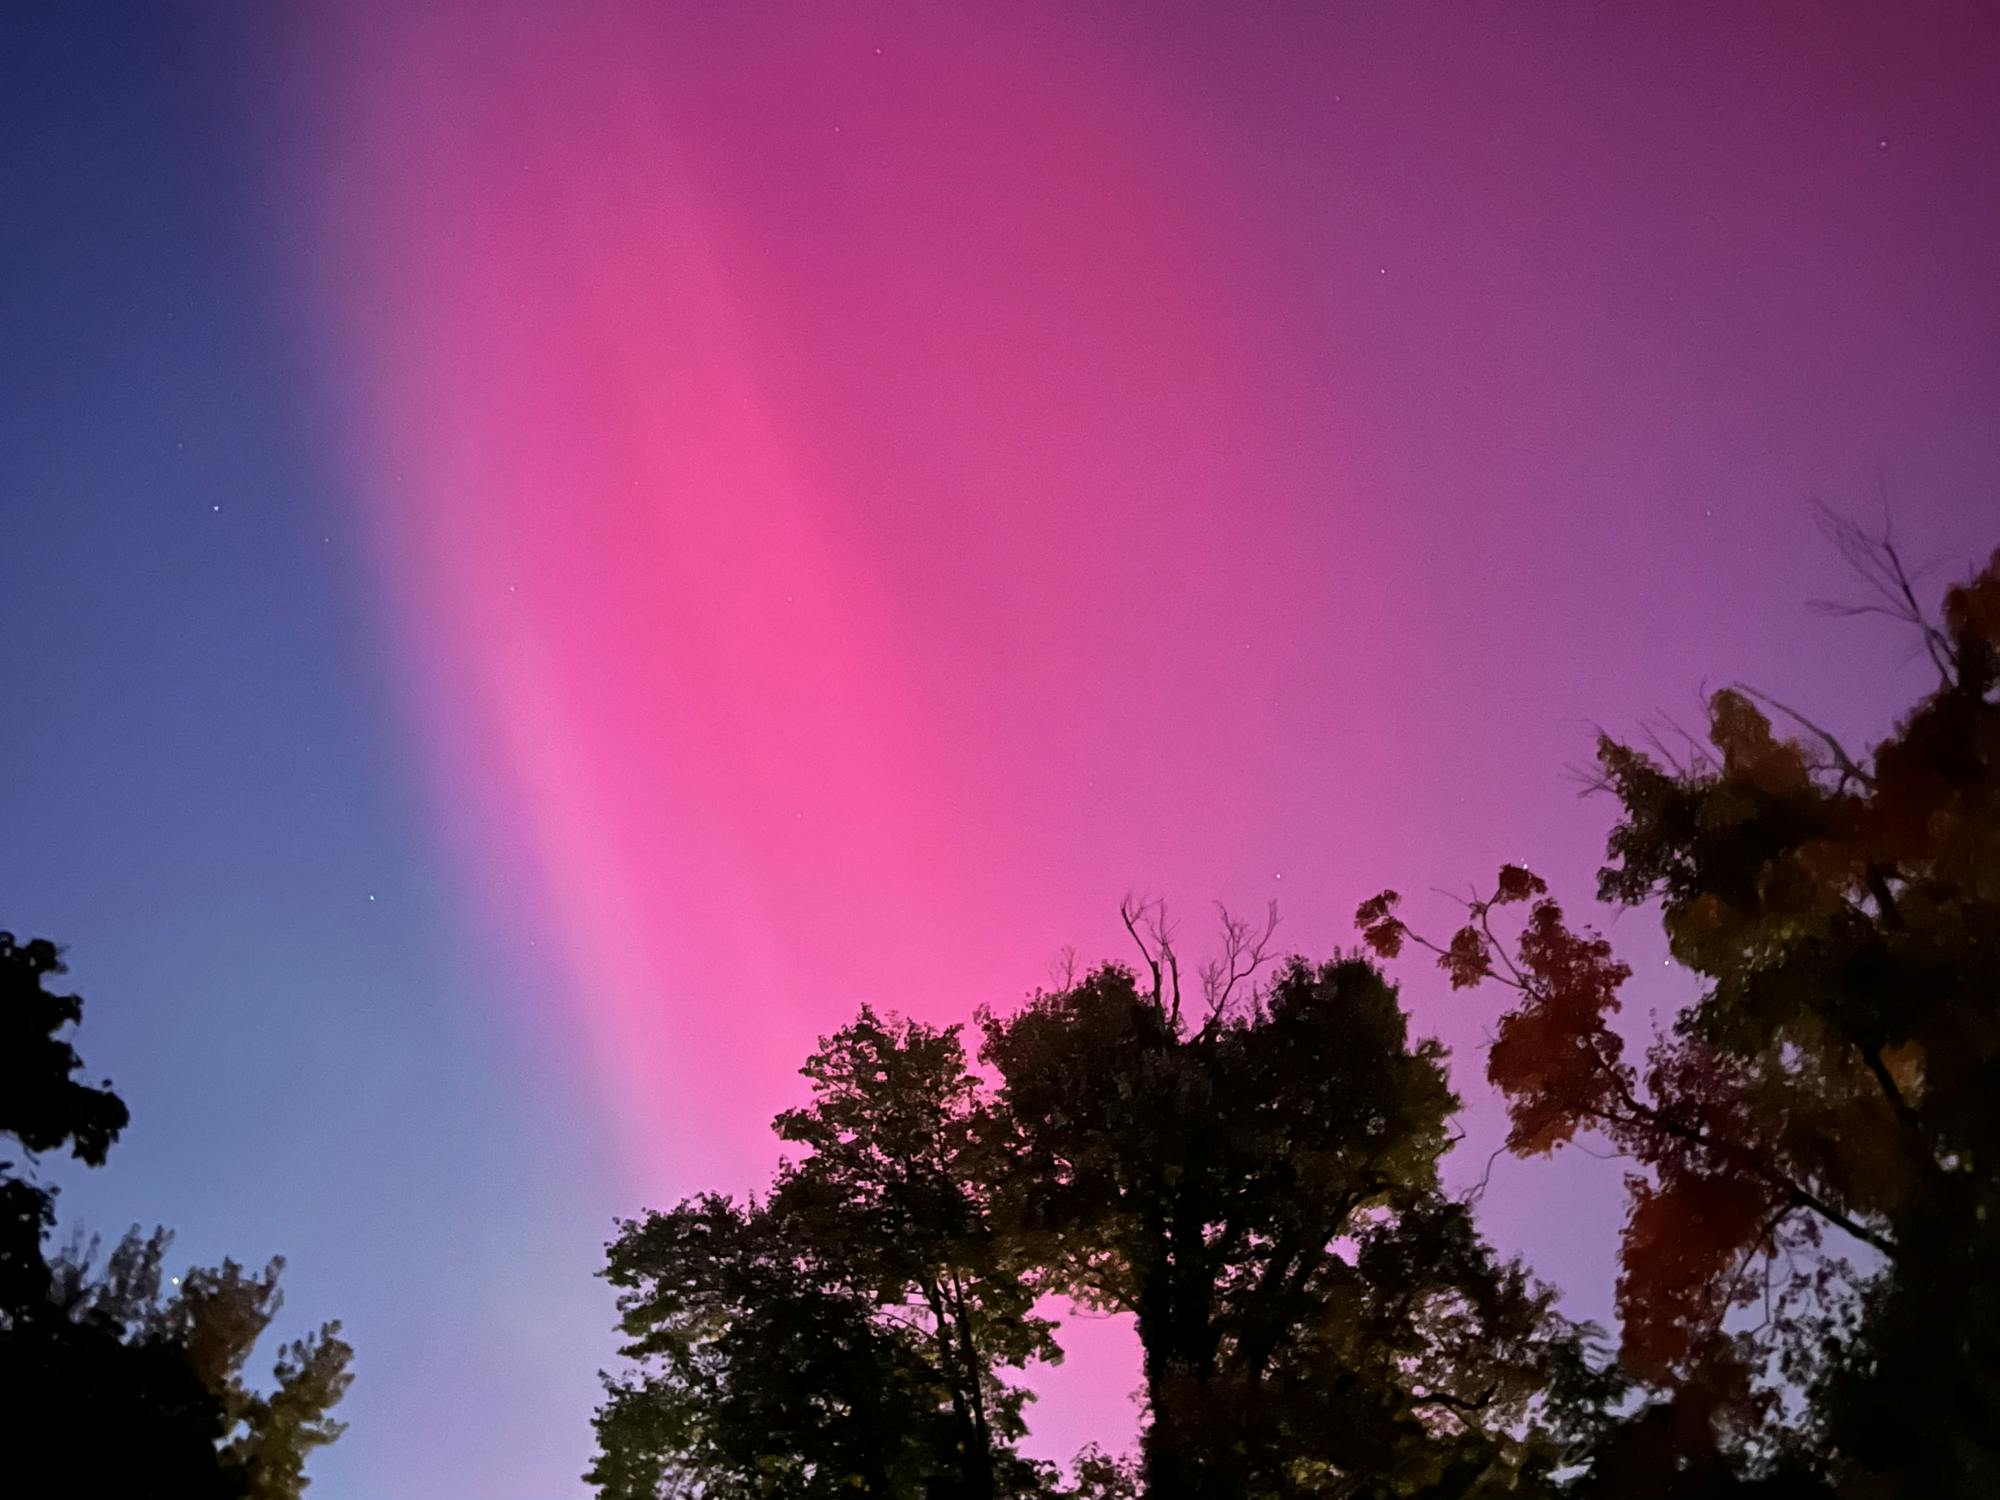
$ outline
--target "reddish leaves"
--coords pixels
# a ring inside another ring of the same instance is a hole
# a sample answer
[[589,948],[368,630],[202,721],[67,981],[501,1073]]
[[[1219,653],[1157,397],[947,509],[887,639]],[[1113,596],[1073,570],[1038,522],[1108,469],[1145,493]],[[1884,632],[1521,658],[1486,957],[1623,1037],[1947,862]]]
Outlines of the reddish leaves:
[[1407,934],[1404,924],[1390,914],[1401,899],[1395,891],[1384,891],[1360,906],[1356,913],[1356,925],[1363,929],[1363,941],[1370,950],[1386,959],[1393,959],[1401,953]]
[[[1517,1001],[1500,1019],[1488,1059],[1488,1077],[1504,1096],[1510,1120],[1509,1149],[1520,1155],[1544,1154],[1592,1129],[1653,1173],[1628,1179],[1631,1201],[1619,1288],[1627,1364],[1644,1379],[1703,1389],[1704,1411],[1749,1400],[1748,1371],[1720,1323],[1734,1295],[1730,1274],[1765,1238],[1781,1198],[1748,1164],[1749,1123],[1741,1114],[1734,1073],[1717,1057],[1689,1042],[1665,1043],[1653,1053],[1645,1099],[1611,1022],[1630,971],[1600,936],[1573,929],[1539,877],[1516,865],[1502,868],[1492,898],[1471,903],[1472,920],[1443,945],[1428,941],[1391,915],[1396,897],[1387,892],[1358,912],[1371,948],[1391,957],[1409,940],[1432,950],[1456,989],[1496,978],[1516,991]],[[1493,907],[1533,901],[1510,958],[1501,957],[1489,920]]]
[[1627,1178],[1631,1207],[1621,1248],[1622,1273],[1618,1285],[1618,1304],[1624,1330],[1623,1357],[1628,1368],[1639,1378],[1668,1385],[1713,1354],[1707,1345],[1740,1287],[1736,1271],[1767,1233],[1774,1206],[1769,1188],[1743,1175],[1674,1172],[1657,1183],[1638,1176]]
[[1439,955],[1439,966],[1446,972],[1454,989],[1474,987],[1492,975],[1493,966],[1489,940],[1477,926],[1469,924],[1455,932],[1450,943]]
[[1506,1097],[1512,1128],[1507,1145],[1518,1154],[1543,1154],[1574,1137],[1579,1130],[1606,1123],[1630,1094],[1632,1073],[1621,1061],[1623,1041],[1608,1025],[1608,1016],[1619,1008],[1618,988],[1631,973],[1601,939],[1571,932],[1557,903],[1547,899],[1537,902],[1518,943],[1519,1002],[1501,1018],[1488,1060],[1488,1077]]
[[1492,899],[1494,905],[1517,903],[1546,893],[1547,885],[1542,879],[1523,867],[1509,864],[1500,868],[1496,892]]

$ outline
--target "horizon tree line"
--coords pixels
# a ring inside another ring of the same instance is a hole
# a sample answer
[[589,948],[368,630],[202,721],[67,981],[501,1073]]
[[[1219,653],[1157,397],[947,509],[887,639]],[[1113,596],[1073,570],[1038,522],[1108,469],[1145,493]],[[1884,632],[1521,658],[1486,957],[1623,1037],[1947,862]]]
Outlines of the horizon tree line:
[[[1769,693],[1738,684],[1711,695],[1703,737],[1598,742],[1592,784],[1614,807],[1597,899],[1654,914],[1701,992],[1664,1030],[1638,1037],[1616,1021],[1631,969],[1527,868],[1504,865],[1448,933],[1410,923],[1394,890],[1359,906],[1359,949],[1315,961],[1277,948],[1275,908],[1256,924],[1224,914],[1216,957],[1186,976],[1163,905],[1129,900],[1120,910],[1138,961],[1071,970],[1017,1008],[946,1027],[863,1009],[806,1059],[809,1100],[774,1123],[794,1152],[761,1196],[700,1194],[620,1223],[603,1273],[617,1289],[626,1368],[606,1378],[589,1481],[606,1500],[1493,1500],[1967,1500],[2000,1491],[2000,553],[1928,611],[1895,545],[1837,521],[1833,535],[1873,592],[1849,613],[1888,615],[1912,633],[1934,678],[1877,744],[1858,751]],[[95,1495],[297,1500],[352,1376],[338,1323],[279,1348],[267,1390],[244,1371],[278,1309],[281,1261],[165,1275],[166,1230],[58,1245],[44,1154],[101,1166],[130,1119],[110,1083],[88,1084],[69,1031],[83,1015],[53,943],[0,939],[0,1343],[0,1474]],[[1506,1151],[1532,1158],[1594,1142],[1626,1160],[1614,1339],[1562,1315],[1555,1290],[1485,1241],[1474,1201],[1441,1180],[1459,1112],[1440,1043],[1415,1036],[1388,966],[1430,959],[1446,984],[1498,998],[1484,1069],[1507,1111]],[[1136,1455],[1086,1448],[1064,1469],[1023,1454],[1031,1367],[1062,1358],[1048,1299],[1131,1317],[1141,1351],[1143,1423]]]

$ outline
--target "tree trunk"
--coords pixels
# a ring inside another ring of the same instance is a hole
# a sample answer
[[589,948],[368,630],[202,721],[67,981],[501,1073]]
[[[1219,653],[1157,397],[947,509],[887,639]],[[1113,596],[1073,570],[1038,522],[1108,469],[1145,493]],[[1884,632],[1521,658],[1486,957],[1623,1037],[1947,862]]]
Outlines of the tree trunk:
[[1211,1383],[1214,1372],[1215,1337],[1209,1312],[1210,1286],[1179,1286],[1171,1262],[1155,1266],[1142,1292],[1138,1317],[1150,1413],[1142,1448],[1142,1464],[1147,1500],[1235,1500],[1237,1490],[1219,1457],[1229,1451],[1228,1434],[1215,1431]]
[[991,1446],[983,1411],[983,1394],[974,1375],[968,1397],[968,1368],[972,1361],[971,1347],[954,1339],[954,1327],[961,1327],[948,1312],[941,1288],[925,1281],[920,1286],[934,1318],[933,1337],[941,1374],[949,1391],[961,1454],[961,1475],[967,1500],[993,1500],[995,1487]]

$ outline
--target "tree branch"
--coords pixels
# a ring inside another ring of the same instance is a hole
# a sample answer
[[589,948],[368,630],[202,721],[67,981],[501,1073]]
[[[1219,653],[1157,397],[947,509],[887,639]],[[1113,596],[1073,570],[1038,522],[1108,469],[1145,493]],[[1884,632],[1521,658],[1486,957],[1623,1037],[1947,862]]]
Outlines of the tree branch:
[[1266,920],[1261,932],[1254,932],[1249,923],[1232,915],[1222,903],[1217,903],[1223,935],[1222,955],[1203,966],[1200,975],[1208,1015],[1203,1028],[1204,1034],[1220,1021],[1236,986],[1251,977],[1270,960],[1270,945],[1279,921],[1277,902],[1273,900],[1267,904]]
[[1753,687],[1740,682],[1733,685],[1734,690],[1777,711],[1821,741],[1829,750],[1844,780],[1851,779],[1865,786],[1873,786],[1873,779],[1853,759],[1837,737],[1794,709]]

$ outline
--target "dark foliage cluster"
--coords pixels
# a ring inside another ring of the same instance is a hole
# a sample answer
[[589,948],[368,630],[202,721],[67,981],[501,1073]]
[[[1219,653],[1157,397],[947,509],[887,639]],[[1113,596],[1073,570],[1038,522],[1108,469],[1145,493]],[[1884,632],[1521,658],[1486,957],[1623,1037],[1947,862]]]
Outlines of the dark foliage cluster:
[[[1551,1293],[1490,1250],[1436,1176],[1455,1107],[1437,1044],[1412,1040],[1393,988],[1363,960],[1265,965],[1245,929],[1231,925],[1228,959],[1205,979],[1200,1006],[1183,1006],[1173,948],[1157,907],[1127,910],[1146,973],[1111,964],[980,1025],[983,1074],[973,1070],[958,1030],[861,1013],[806,1064],[813,1102],[779,1118],[779,1135],[803,1148],[762,1199],[744,1204],[704,1195],[624,1225],[609,1254],[632,1368],[608,1385],[593,1480],[608,1497],[1105,1496],[1508,1495],[1557,1472],[1610,1392],[1581,1331],[1555,1315]],[[1025,1366],[1061,1356],[1039,1301],[1049,1293],[1133,1316],[1145,1352],[1146,1435],[1136,1463],[1088,1451],[1065,1474],[1021,1456]]]
[[167,1232],[130,1230],[107,1254],[80,1239],[52,1252],[56,1191],[35,1174],[38,1156],[65,1150],[86,1165],[101,1165],[130,1118],[111,1085],[79,1082],[82,1063],[67,1033],[83,1015],[79,997],[50,992],[46,981],[65,972],[53,944],[0,933],[0,1135],[11,1137],[19,1157],[0,1161],[0,1473],[8,1493],[203,1500],[297,1500],[306,1486],[305,1459],[342,1430],[327,1414],[347,1388],[349,1351],[334,1323],[284,1348],[276,1359],[274,1390],[261,1392],[244,1381],[244,1365],[279,1308],[279,1260],[255,1275],[233,1262],[166,1276]]
[[1629,971],[1603,939],[1573,926],[1537,876],[1509,867],[1449,940],[1428,941],[1403,924],[1392,892],[1365,904],[1358,916],[1377,954],[1429,947],[1455,988],[1495,984],[1513,991],[1486,1061],[1511,1114],[1513,1151],[1540,1155],[1593,1135],[1632,1162],[1618,1286],[1623,1366],[1646,1392],[1641,1409],[1605,1426],[1587,1493],[1611,1496],[1808,1495],[1873,1500],[1955,1500],[2000,1493],[2000,700],[2000,555],[1927,614],[1894,546],[1839,525],[1835,533],[1877,593],[1858,613],[1888,613],[1916,631],[1936,680],[1877,746],[1858,754],[1796,711],[1748,687],[1713,695],[1707,737],[1677,755],[1600,740],[1595,784],[1618,803],[1600,898],[1660,913],[1674,958],[1701,980],[1700,996],[1636,1063],[1612,1023]]

